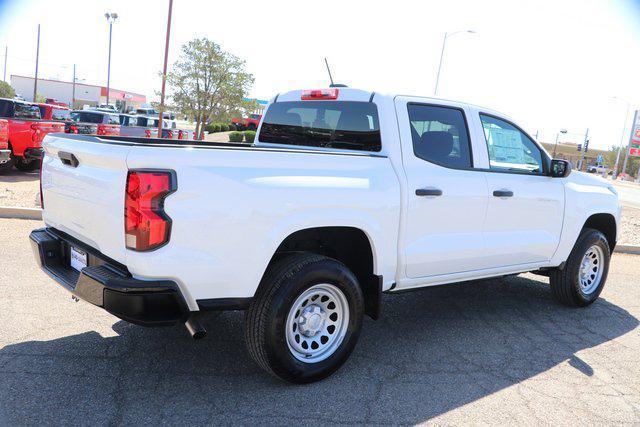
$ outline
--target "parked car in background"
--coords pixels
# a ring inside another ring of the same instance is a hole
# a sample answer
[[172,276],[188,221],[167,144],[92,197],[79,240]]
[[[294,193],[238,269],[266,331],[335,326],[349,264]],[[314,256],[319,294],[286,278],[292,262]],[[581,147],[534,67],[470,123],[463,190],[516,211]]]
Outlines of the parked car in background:
[[149,121],[143,117],[135,116],[135,115],[119,114],[120,122],[120,136],[153,138],[157,137],[157,128],[147,126]]
[[4,165],[11,161],[11,152],[8,146],[8,137],[9,127],[7,119],[0,119],[0,173],[2,170]]
[[[154,116],[157,118],[159,115],[159,111],[154,108],[139,108],[135,111],[137,115],[150,116]],[[171,120],[175,120],[175,115],[174,113],[165,111],[164,113],[163,111],[163,118]]]
[[108,112],[112,112],[117,113],[118,111],[116,107],[116,106],[109,104],[100,104],[95,107],[94,108],[94,109]]
[[[67,129],[67,133],[85,133],[85,130],[92,130],[94,127],[90,125],[95,125],[95,135],[119,135],[120,131],[120,120],[118,114],[95,110],[77,110],[71,112],[71,117],[72,123],[70,123]],[[77,132],[73,132],[74,126]]]
[[42,153],[41,144],[45,134],[52,132],[64,132],[64,123],[42,120],[38,105],[13,99],[0,99],[0,119],[6,119],[8,127],[8,148],[10,152],[10,161],[0,163],[0,170],[4,172],[10,169],[12,164],[20,171],[33,171],[39,167]]
[[605,174],[608,172],[608,168],[602,165],[597,164],[595,165],[591,165],[587,166],[587,171],[588,173]]
[[[283,92],[269,104],[253,145],[201,142],[166,149],[166,141],[53,135],[46,138],[42,175],[43,217],[46,227],[30,233],[37,264],[69,292],[127,321],[146,326],[161,326],[184,322],[194,339],[206,334],[198,319],[201,311],[246,309],[244,332],[250,356],[264,370],[281,379],[297,383],[315,382],[332,374],[348,359],[358,340],[365,314],[378,319],[384,294],[527,272],[549,277],[550,291],[558,302],[571,307],[585,307],[597,300],[606,282],[610,258],[618,239],[621,207],[615,187],[601,178],[571,170],[569,161],[555,159],[507,116],[487,108],[441,99],[395,95],[343,88]],[[412,336],[425,331],[410,328],[396,331],[410,347],[414,342]],[[589,324],[590,312],[571,315]]]
[[233,118],[231,121],[232,125],[235,126],[236,130],[251,130],[255,131],[258,127],[261,119],[262,119],[262,114],[251,114],[246,118]]

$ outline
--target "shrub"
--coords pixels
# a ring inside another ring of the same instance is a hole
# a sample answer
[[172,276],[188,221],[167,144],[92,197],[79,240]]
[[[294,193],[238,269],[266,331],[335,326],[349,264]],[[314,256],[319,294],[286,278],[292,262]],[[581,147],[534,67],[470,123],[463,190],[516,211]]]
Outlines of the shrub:
[[228,125],[224,123],[222,123],[221,126],[221,132],[226,132],[230,130]]
[[220,132],[221,129],[220,124],[215,124],[213,125],[214,129],[214,132]]
[[210,134],[211,133],[215,132],[213,124],[207,124],[205,127],[205,131]]
[[245,142],[249,143],[253,143],[255,138],[256,132],[254,131],[244,131],[244,138]]
[[232,142],[242,142],[243,140],[243,136],[244,136],[242,132],[234,131],[229,134],[229,141]]

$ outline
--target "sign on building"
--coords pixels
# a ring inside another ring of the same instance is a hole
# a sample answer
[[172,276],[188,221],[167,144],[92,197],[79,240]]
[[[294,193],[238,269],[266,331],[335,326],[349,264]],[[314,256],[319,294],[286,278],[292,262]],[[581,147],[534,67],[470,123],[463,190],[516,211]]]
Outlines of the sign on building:
[[629,156],[640,156],[640,110],[635,111],[634,119],[629,146]]

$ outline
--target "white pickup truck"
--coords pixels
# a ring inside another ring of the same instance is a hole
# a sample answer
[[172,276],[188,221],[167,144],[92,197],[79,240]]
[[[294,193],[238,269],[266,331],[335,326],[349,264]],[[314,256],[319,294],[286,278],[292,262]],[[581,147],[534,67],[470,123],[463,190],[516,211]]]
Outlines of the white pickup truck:
[[364,313],[375,319],[380,315],[381,294],[532,271],[549,277],[554,298],[568,306],[586,306],[596,300],[604,285],[619,226],[620,208],[616,190],[604,180],[575,171],[565,160],[552,160],[546,151],[512,120],[489,109],[447,100],[407,96],[389,96],[345,87],[281,93],[270,102],[253,145],[55,134],[46,136],[41,180],[46,228],[35,230],[30,235],[37,261],[48,274],[77,297],[100,307],[129,322],[150,326],[184,323],[195,339],[206,334],[197,316],[203,311],[246,309],[246,342],[252,358],[269,373],[290,382],[311,382],[328,376],[344,363],[356,345]]

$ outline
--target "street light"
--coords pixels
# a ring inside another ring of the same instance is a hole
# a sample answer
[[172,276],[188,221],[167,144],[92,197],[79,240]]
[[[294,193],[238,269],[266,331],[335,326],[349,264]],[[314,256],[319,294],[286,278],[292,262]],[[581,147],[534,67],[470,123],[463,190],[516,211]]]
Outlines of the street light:
[[[620,101],[626,104],[626,111],[622,131],[620,143],[617,154],[614,169],[613,179],[617,179],[618,170],[620,155],[624,142],[625,132],[627,124],[627,120],[629,115],[629,111],[631,106],[631,103],[624,99],[616,96],[612,97],[612,98]],[[626,161],[626,156],[625,159]]]
[[556,138],[554,148],[553,156],[555,159],[557,146],[558,145],[559,135],[560,133],[565,134],[567,133],[567,130],[565,129],[560,129],[558,133],[556,134]]
[[110,69],[111,53],[112,31],[112,26],[115,21],[118,17],[117,13],[105,13],[104,15],[107,20],[109,24],[109,38],[108,61],[108,72],[107,77],[106,100],[106,104],[109,105],[110,85]]
[[477,32],[473,30],[459,30],[461,31],[457,31],[450,33],[445,33],[443,40],[443,41],[440,60],[438,70],[435,86],[434,91],[434,97],[437,93],[438,87],[441,70],[446,44],[447,38],[456,34],[465,33],[475,34]]

